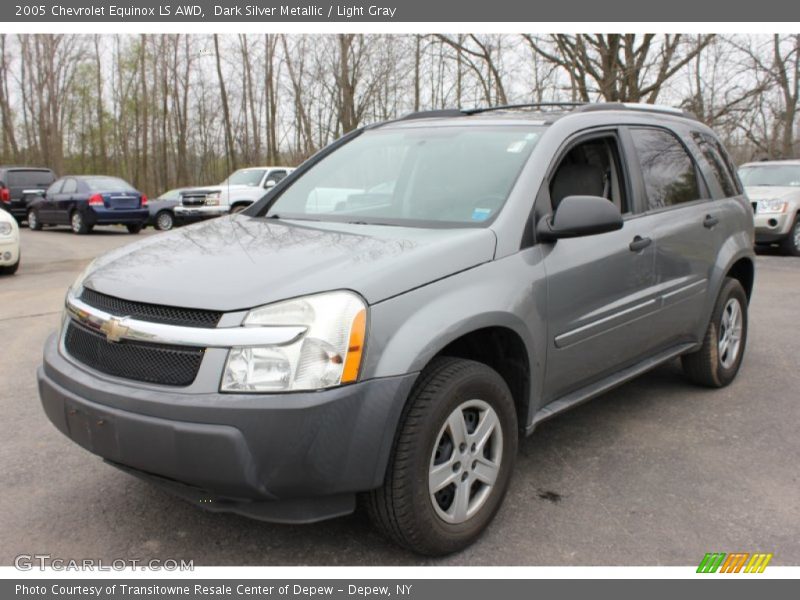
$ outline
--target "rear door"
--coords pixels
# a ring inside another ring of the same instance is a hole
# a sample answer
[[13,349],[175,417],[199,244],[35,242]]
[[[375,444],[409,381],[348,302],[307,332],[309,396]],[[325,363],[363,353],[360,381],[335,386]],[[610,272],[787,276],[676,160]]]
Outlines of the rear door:
[[[658,291],[658,313],[650,320],[651,334],[661,349],[694,341],[699,320],[703,314],[710,277],[721,242],[721,216],[719,206],[715,203],[694,155],[674,130],[660,127],[637,126],[627,129],[638,165],[637,199],[645,208],[643,219],[652,231],[657,249],[655,267],[656,284]],[[683,131],[683,139],[688,138],[688,131]]]
[[62,188],[65,180],[63,179],[59,179],[50,186],[45,193],[43,201],[37,204],[37,208],[40,222],[45,223],[53,223],[55,217],[54,213],[55,209],[55,203]]
[[[546,199],[540,194],[536,201],[557,205],[559,197],[570,195],[602,195],[620,207],[625,222],[620,230],[601,234],[561,240],[543,246],[548,292],[548,348],[545,390],[545,402],[555,400],[643,359],[649,351],[652,341],[648,318],[656,310],[654,266],[655,252],[650,224],[639,218],[637,207],[632,203],[631,182],[618,129],[596,131],[576,139],[561,155],[559,165],[550,172]],[[611,161],[601,158],[604,151],[610,155]]]
[[53,208],[53,222],[65,224],[69,223],[69,214],[75,203],[75,196],[78,190],[77,180],[72,177],[64,179],[64,183],[59,193],[55,196],[55,200]]

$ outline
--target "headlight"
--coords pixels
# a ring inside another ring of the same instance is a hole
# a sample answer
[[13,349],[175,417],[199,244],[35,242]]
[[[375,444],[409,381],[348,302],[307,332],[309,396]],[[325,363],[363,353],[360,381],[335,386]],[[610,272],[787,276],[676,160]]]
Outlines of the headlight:
[[218,199],[222,196],[220,191],[215,191],[217,192],[212,192],[206,195],[206,200],[211,199]]
[[763,200],[758,202],[758,213],[781,213],[785,212],[787,204],[785,201],[777,200]]
[[357,295],[347,290],[314,295],[264,306],[250,311],[242,326],[304,326],[306,331],[299,340],[285,345],[233,348],[229,351],[221,386],[223,392],[269,392],[311,390],[331,387],[356,381],[359,374],[365,341],[367,312],[365,302]]
[[220,202],[219,196],[214,197],[208,196],[205,200],[204,204],[208,206],[217,206],[221,203]]
[[8,236],[12,234],[13,230],[13,228],[11,224],[6,222],[0,222],[0,236]]

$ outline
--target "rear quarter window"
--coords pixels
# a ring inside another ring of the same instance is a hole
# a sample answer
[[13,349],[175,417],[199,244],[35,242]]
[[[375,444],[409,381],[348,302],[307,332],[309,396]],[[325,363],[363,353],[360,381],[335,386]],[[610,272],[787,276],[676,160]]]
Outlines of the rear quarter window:
[[722,147],[714,137],[702,132],[692,132],[692,136],[694,140],[701,152],[702,157],[710,169],[723,192],[725,197],[730,197],[738,195],[740,193],[737,179],[726,159],[723,153]]

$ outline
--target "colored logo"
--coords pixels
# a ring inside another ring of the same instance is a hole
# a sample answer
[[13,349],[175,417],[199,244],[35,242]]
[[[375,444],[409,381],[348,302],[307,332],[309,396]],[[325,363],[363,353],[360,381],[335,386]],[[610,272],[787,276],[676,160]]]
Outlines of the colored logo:
[[743,553],[706,553],[699,565],[696,572],[701,573],[763,573],[773,556],[773,553]]

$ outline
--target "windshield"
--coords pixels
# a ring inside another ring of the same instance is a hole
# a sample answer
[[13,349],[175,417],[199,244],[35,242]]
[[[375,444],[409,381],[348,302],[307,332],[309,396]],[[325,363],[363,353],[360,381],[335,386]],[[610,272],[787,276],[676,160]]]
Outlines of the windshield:
[[90,191],[101,192],[116,192],[120,191],[129,192],[135,192],[136,190],[128,183],[121,179],[113,177],[87,177],[84,180]]
[[223,186],[241,185],[248,186],[259,186],[266,171],[265,169],[242,169],[244,170],[239,170],[230,175],[229,178],[222,182]]
[[321,160],[280,194],[269,210],[267,217],[421,226],[451,225],[482,226],[499,212],[540,135],[541,127],[520,126],[429,127],[412,129],[367,131]]
[[789,186],[796,187],[800,186],[800,165],[764,165],[760,166],[744,167],[739,170],[739,176],[745,186]]

